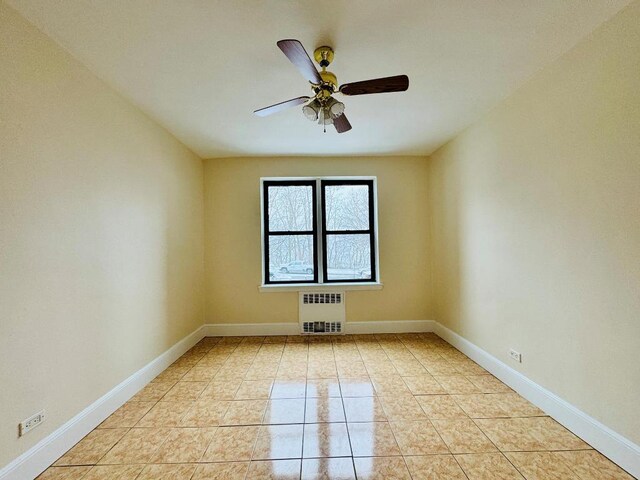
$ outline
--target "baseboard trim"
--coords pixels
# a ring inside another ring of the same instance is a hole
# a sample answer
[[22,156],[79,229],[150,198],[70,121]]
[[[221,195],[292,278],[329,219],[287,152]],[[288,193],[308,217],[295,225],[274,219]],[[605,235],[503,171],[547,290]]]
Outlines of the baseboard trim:
[[392,321],[376,321],[346,322],[346,334],[371,334],[394,333],[405,333],[428,332],[433,332],[436,322],[432,320],[396,320]]
[[545,388],[537,384],[521,373],[512,368],[461,336],[438,322],[435,322],[434,332],[509,386],[521,395],[620,466],[636,477],[640,478],[640,447]]
[[0,480],[17,480],[34,479],[62,455],[147,384],[205,336],[204,326],[199,328],[178,342],[162,354],[126,379],[53,432],[0,470]]
[[226,324],[222,323],[212,324],[205,324],[204,327],[207,336],[269,336],[296,335],[300,333],[298,323],[290,323],[246,323]]
[[[263,336],[286,335],[298,335],[300,331],[299,323],[289,322],[287,323],[254,323],[232,324],[208,324],[204,325],[207,336]],[[432,332],[434,328],[435,322],[431,320],[395,320],[393,321],[373,321],[351,322],[347,321],[345,324],[345,333],[352,334],[395,333],[426,332]]]

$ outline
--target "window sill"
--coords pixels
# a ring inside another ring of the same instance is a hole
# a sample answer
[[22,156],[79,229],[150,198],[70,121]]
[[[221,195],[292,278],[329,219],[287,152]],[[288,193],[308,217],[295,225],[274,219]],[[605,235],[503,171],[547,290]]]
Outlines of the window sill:
[[258,286],[259,292],[308,292],[333,290],[348,291],[352,291],[383,290],[383,284],[378,282],[370,282],[366,283],[362,283],[341,283],[319,284],[288,284],[262,285]]

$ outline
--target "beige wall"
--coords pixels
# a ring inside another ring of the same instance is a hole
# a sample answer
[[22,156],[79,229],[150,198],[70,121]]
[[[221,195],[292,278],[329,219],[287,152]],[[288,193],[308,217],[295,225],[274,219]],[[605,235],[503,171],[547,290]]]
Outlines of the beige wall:
[[431,282],[427,241],[429,235],[427,212],[427,160],[420,157],[286,158],[236,158],[207,160],[205,164],[205,239],[206,318],[209,323],[244,323],[297,322],[298,314],[297,292],[259,293],[258,286],[261,282],[261,223],[259,177],[367,175],[378,176],[380,267],[384,290],[348,292],[346,304],[348,321],[432,319],[430,288]]
[[[482,120],[435,154],[430,165],[434,271],[438,320],[556,394],[633,441],[640,444],[640,184],[640,2],[636,2],[539,75]],[[515,364],[507,358],[509,347],[522,352],[523,364]]]
[[[0,467],[9,462],[203,323],[202,260],[202,162],[194,155],[1,2],[0,6]],[[20,439],[16,437],[18,422],[44,408],[49,416],[44,424]]]

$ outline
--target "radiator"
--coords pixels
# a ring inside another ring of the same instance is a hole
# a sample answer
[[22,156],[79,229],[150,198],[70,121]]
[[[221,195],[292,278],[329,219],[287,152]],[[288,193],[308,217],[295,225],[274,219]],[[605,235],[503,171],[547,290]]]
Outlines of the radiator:
[[300,330],[301,334],[340,334],[344,333],[345,314],[345,303],[344,292],[319,292],[315,293],[303,292],[299,292],[299,316]]

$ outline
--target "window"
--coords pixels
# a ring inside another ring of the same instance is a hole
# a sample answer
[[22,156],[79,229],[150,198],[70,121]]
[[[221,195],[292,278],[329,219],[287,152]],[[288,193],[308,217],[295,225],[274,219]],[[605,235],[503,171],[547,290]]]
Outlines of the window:
[[377,252],[375,220],[375,178],[320,178],[316,179],[262,179],[263,256],[264,284],[319,284],[377,282],[376,264]]
[[263,212],[264,246],[263,251],[265,270],[264,283],[318,283],[318,261],[316,253],[318,240],[316,214],[317,208],[316,181],[263,181]]
[[322,202],[322,242],[323,276],[325,283],[342,282],[375,281],[375,237],[373,228],[374,207],[373,180],[321,180]]

